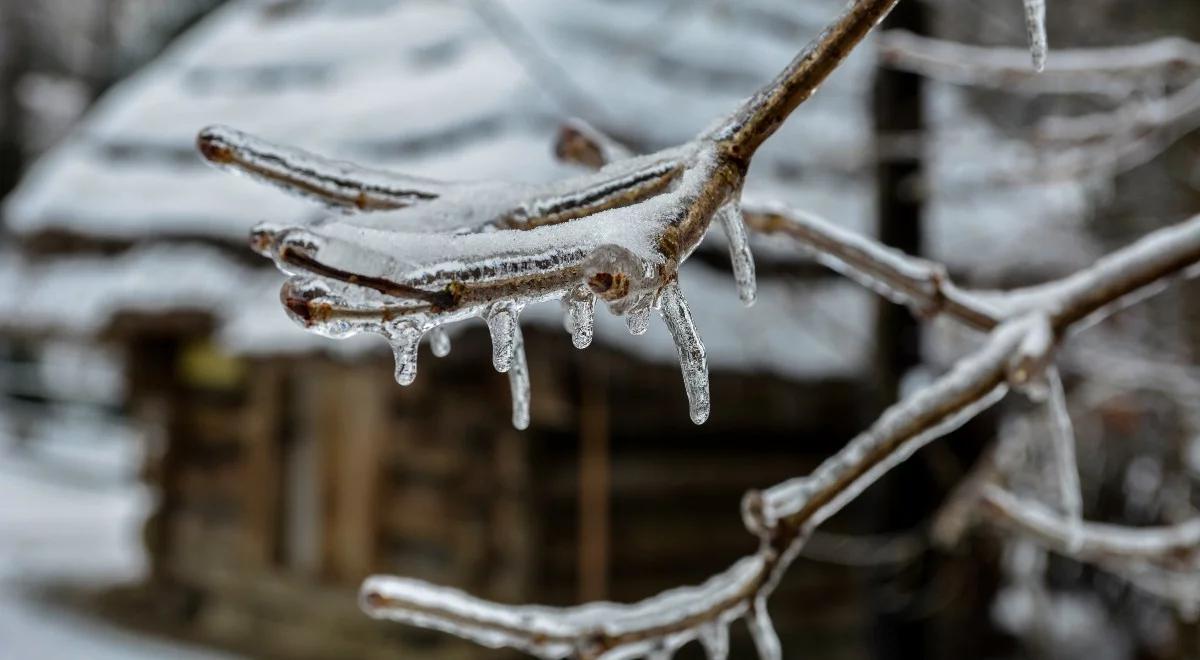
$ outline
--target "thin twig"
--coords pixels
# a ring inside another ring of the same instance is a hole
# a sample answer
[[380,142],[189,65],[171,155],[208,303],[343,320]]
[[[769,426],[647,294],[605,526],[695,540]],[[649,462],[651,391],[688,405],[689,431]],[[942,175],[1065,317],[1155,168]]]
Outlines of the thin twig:
[[1073,530],[1068,519],[1038,502],[1018,496],[993,484],[984,488],[983,512],[995,522],[1021,533],[1036,537],[1039,541],[1061,554],[1087,561],[1108,560],[1148,560],[1175,567],[1182,565],[1194,566],[1200,546],[1200,519],[1194,519],[1173,526],[1137,528],[1088,522]]

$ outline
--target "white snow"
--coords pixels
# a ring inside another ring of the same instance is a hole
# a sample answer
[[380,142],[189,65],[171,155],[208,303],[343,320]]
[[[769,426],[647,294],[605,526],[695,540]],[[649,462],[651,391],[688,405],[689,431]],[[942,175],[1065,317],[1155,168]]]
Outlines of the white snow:
[[[99,445],[106,457],[120,456],[136,461],[139,455],[113,436],[101,437],[90,434],[84,438],[47,442],[56,457],[51,465],[39,447],[38,454],[18,454],[9,445],[9,439],[0,434],[0,657],[17,659],[34,658],[87,658],[91,660],[156,660],[167,657],[182,660],[233,660],[233,656],[203,650],[167,640],[150,638],[111,625],[48,597],[47,589],[91,589],[138,580],[145,571],[140,530],[151,503],[146,490],[133,479],[134,463],[116,472],[94,466],[89,445]],[[80,470],[94,474],[94,478],[80,479]]]

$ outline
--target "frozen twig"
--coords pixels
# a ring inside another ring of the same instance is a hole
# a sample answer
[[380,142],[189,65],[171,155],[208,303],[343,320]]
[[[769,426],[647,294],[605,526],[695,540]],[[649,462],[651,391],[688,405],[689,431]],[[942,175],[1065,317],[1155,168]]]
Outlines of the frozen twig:
[[1185,80],[1200,69],[1200,44],[1179,38],[1167,38],[1131,46],[1079,49],[1057,49],[1040,74],[1030,69],[1028,49],[977,46],[921,36],[903,30],[890,30],[879,34],[882,58],[886,65],[951,83],[1015,91],[1064,94],[1094,94],[1122,100],[1135,90],[1177,79]]
[[334,208],[352,212],[403,208],[419,202],[436,199],[444,193],[446,184],[362,167],[350,163],[332,160],[290,147],[275,144],[226,127],[211,127],[200,133],[197,142],[201,153],[210,163],[232,171],[245,174],[267,183],[315,200]]
[[995,485],[985,487],[983,512],[992,520],[1024,534],[1031,535],[1057,552],[1086,561],[1109,560],[1137,560],[1154,562],[1170,567],[1195,566],[1200,550],[1200,519],[1195,519],[1173,526],[1136,528],[1088,522],[1080,524],[1074,531],[1069,520],[1039,502],[1018,496]]
[[864,236],[848,231],[810,213],[775,204],[747,203],[744,207],[748,229],[761,234],[787,236],[821,263],[895,302],[909,306],[920,314],[927,316],[944,313],[977,330],[990,330],[1000,322],[1000,315],[985,302],[968,292],[958,288],[949,280],[944,267],[939,264],[910,256]]
[[610,163],[633,157],[634,153],[624,146],[580,119],[573,119],[564,123],[560,128],[555,144],[555,154],[560,160],[598,169]]

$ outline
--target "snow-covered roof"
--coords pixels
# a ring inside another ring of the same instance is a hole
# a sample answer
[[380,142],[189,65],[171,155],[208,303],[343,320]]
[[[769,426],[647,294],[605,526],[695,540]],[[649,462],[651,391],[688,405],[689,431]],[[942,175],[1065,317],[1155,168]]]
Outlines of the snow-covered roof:
[[[165,55],[106,95],[70,139],[41,161],[4,207],[6,227],[19,238],[52,232],[149,245],[116,258],[82,257],[45,264],[11,263],[0,275],[34,283],[20,295],[21,323],[86,331],[97,315],[116,306],[210,305],[227,322],[222,337],[238,350],[307,349],[325,341],[305,336],[284,319],[276,297],[280,275],[247,267],[216,248],[155,248],[154,242],[198,239],[243,244],[249,227],[262,220],[294,223],[324,214],[311,203],[208,168],[194,154],[194,135],[207,124],[226,124],[315,152],[430,178],[548,180],[574,172],[552,156],[554,127],[580,107],[590,122],[653,148],[683,141],[723,115],[776,72],[840,7],[841,1],[750,0],[734,5],[710,3],[689,12],[666,11],[673,3],[622,3],[618,9],[604,0],[496,0],[456,3],[439,0],[312,0],[303,3],[232,0],[174,44]],[[858,51],[762,150],[746,185],[749,196],[778,199],[856,230],[872,231],[874,210],[869,101],[874,55],[869,44]],[[869,329],[869,299],[849,286],[819,283],[794,301],[783,282],[766,282],[756,309],[743,313],[729,284],[698,265],[684,282],[713,363],[769,369],[791,375],[852,371],[864,364],[867,338],[818,328],[795,309],[825,310],[846,328]],[[969,272],[999,264],[1025,263],[1031,243],[1041,246],[1038,254],[1059,254],[1051,245],[1079,246],[1078,234],[1061,226],[1071,207],[1045,214],[1039,195],[1024,191],[999,200],[932,191],[931,255]],[[674,361],[674,349],[666,337],[633,339],[601,323],[598,340]],[[935,152],[935,169],[953,173],[963,161],[960,143]],[[934,106],[959,125],[966,112],[951,94]],[[104,307],[61,303],[69,290]],[[764,350],[778,342],[799,358]],[[1060,252],[1086,261],[1087,249]]]

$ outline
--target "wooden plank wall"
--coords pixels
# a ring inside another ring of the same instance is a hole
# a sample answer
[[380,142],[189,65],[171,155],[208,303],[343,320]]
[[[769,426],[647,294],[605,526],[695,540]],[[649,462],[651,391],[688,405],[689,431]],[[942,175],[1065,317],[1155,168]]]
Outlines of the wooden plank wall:
[[[297,361],[258,360],[244,364],[236,379],[183,378],[169,427],[176,465],[164,486],[175,502],[165,521],[173,539],[163,561],[204,595],[197,623],[216,639],[257,636],[294,651],[292,637],[327,640],[313,657],[369,657],[369,648],[423,648],[423,657],[476,652],[442,636],[372,622],[356,614],[357,583],[370,572],[389,572],[440,582],[508,602],[576,603],[581,596],[635,600],[674,585],[697,582],[755,547],[737,512],[742,492],[805,472],[853,433],[857,420],[853,391],[847,384],[825,383],[801,387],[767,379],[722,375],[713,378],[719,411],[704,428],[690,424],[676,366],[648,366],[600,348],[576,352],[565,337],[531,332],[530,366],[535,390],[534,427],[525,433],[510,429],[507,378],[481,370],[491,356],[486,332],[461,337],[448,360],[421,359],[422,377],[409,389],[395,386],[388,359],[349,363],[313,356]],[[822,566],[798,567],[773,604],[786,635],[829,640],[830,648],[856,648],[845,640],[859,636],[853,574]]]

